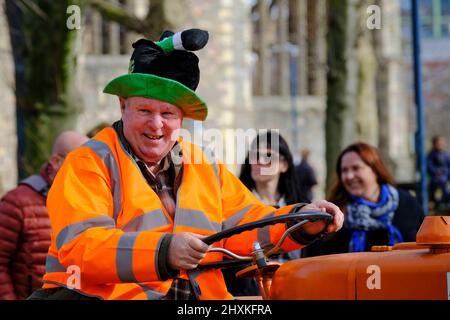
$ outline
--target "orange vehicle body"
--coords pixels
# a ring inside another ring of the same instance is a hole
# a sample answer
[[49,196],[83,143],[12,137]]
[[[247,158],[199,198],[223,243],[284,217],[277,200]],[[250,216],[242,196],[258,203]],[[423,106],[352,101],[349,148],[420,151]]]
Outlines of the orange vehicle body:
[[450,217],[434,216],[427,216],[417,234],[416,243],[401,243],[392,247],[386,246],[373,247],[371,252],[352,253],[338,254],[293,260],[284,264],[274,273],[268,298],[273,299],[302,300],[392,300],[450,300]]

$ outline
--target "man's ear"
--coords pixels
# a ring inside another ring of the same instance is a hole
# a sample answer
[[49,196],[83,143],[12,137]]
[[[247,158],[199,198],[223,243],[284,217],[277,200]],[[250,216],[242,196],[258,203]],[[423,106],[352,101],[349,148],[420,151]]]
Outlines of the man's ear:
[[119,97],[119,101],[121,110],[122,115],[124,111],[126,106],[126,99],[123,97]]

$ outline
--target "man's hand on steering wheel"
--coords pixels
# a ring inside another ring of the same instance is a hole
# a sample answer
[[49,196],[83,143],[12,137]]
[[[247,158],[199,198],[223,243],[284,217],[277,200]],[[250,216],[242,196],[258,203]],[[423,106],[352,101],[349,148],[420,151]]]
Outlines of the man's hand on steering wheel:
[[175,269],[183,269],[188,270],[196,268],[199,263],[205,256],[210,246],[206,245],[202,240],[204,236],[197,234],[189,232],[184,232],[179,234],[175,234],[171,240],[169,247],[168,260],[168,264],[170,268]]
[[[315,212],[319,211],[328,213],[333,216],[333,220],[329,224],[326,230],[327,233],[331,233],[340,230],[343,224],[344,220],[344,216],[341,210],[334,204],[325,200],[319,200],[306,205],[299,210],[301,212]],[[317,234],[323,231],[326,225],[326,222],[322,220],[318,220],[307,224],[303,227],[303,233],[312,236]]]
[[[196,234],[188,232],[173,235],[168,250],[168,266],[173,269],[180,269],[191,270],[197,267],[208,268],[219,268],[230,261],[222,261],[201,265],[199,264],[209,250],[211,244],[234,235],[250,230],[278,223],[288,223],[289,229],[295,239],[301,243],[307,244],[315,239],[321,232],[334,232],[339,230],[342,226],[344,218],[343,214],[337,206],[327,201],[323,200],[311,203],[304,206],[297,211],[285,215],[267,218],[230,228],[206,237]],[[231,252],[224,252],[239,260],[236,262],[246,262],[253,258],[250,256],[240,257]],[[285,233],[278,243],[275,247],[278,248],[289,233]],[[213,248],[217,251],[223,252],[225,249]],[[297,227],[290,228],[297,224],[301,229]],[[272,255],[268,251],[267,256]],[[302,219],[304,222],[297,222]]]

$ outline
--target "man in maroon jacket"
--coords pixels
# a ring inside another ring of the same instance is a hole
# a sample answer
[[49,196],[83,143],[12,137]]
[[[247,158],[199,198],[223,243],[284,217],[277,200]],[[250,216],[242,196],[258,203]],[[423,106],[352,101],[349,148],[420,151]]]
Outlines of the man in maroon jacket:
[[24,299],[34,291],[42,286],[41,280],[44,273],[46,256],[50,242],[51,227],[46,206],[46,200],[47,192],[64,160],[68,153],[88,140],[86,136],[76,132],[68,131],[58,136],[54,143],[50,160],[43,165],[39,175],[33,175],[20,182],[18,187],[7,193],[0,201],[0,300]]

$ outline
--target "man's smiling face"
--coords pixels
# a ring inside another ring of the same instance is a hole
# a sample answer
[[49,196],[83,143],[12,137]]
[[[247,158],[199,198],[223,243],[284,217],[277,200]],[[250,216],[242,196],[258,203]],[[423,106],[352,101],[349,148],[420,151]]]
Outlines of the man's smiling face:
[[121,109],[124,132],[124,134],[136,155],[142,160],[149,165],[157,164],[162,159],[169,153],[175,143],[178,136],[177,131],[181,128],[183,116],[182,110],[175,106],[167,102],[143,97],[130,97],[126,99],[120,98]]

